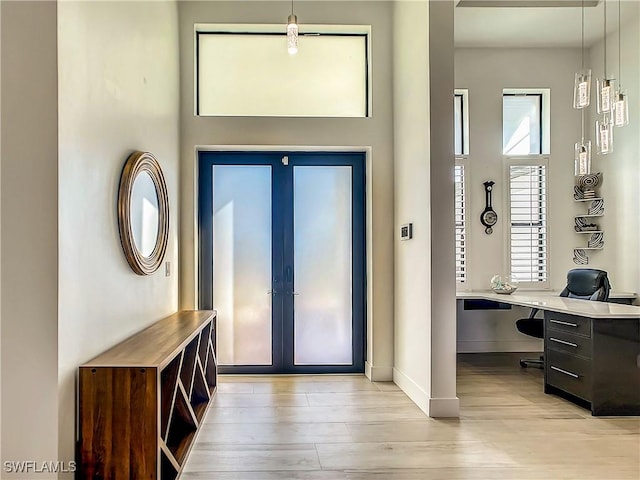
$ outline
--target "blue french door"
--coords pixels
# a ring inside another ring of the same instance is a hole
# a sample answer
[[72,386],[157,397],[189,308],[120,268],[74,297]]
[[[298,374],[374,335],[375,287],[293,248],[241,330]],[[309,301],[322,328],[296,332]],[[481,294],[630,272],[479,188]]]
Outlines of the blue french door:
[[365,162],[364,153],[269,152],[199,152],[199,242],[200,308],[217,310],[217,353],[220,373],[334,373],[363,372],[365,349],[365,216],[364,208]]

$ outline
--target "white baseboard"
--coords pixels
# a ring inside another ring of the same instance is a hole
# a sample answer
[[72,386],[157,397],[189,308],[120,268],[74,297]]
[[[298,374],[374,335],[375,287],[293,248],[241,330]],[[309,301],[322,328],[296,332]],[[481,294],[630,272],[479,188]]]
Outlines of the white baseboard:
[[395,368],[393,370],[393,381],[426,415],[429,415],[430,399],[428,393],[411,379],[399,370]]
[[431,398],[429,406],[429,416],[435,418],[455,418],[459,417],[459,407],[460,405],[459,398]]
[[543,344],[542,340],[525,340],[521,341],[457,341],[457,353],[482,353],[505,352],[532,352],[543,351]]
[[393,367],[376,367],[372,366],[369,362],[365,362],[365,374],[367,378],[371,381],[386,382],[393,381]]
[[398,369],[393,368],[393,380],[414,403],[427,415],[434,418],[455,418],[459,417],[459,398],[430,398],[426,391]]

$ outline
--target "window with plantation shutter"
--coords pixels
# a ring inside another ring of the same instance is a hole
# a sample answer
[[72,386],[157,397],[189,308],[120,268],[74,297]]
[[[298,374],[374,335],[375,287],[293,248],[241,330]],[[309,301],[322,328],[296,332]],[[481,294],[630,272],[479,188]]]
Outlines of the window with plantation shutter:
[[547,202],[546,165],[538,164],[510,164],[509,172],[510,246],[510,267],[511,275],[515,277],[521,282],[537,284],[547,281],[548,246],[547,229]]
[[464,283],[466,279],[466,241],[465,218],[465,192],[464,165],[456,165],[454,170],[455,190],[455,244],[456,266],[456,283]]

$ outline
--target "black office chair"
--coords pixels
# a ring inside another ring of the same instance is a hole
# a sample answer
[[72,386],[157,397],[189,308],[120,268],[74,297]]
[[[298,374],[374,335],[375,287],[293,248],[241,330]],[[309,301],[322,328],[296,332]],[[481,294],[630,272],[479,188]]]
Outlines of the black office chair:
[[[563,297],[606,302],[609,297],[611,286],[608,279],[607,272],[602,270],[585,268],[571,269],[567,275],[567,285],[558,296]],[[516,327],[518,331],[526,335],[537,338],[544,339],[544,318],[536,318],[539,309],[532,309],[528,318],[520,319],[516,321]],[[521,367],[526,367],[530,364],[542,368],[544,365],[544,357],[542,356],[538,359],[521,359],[520,362]]]

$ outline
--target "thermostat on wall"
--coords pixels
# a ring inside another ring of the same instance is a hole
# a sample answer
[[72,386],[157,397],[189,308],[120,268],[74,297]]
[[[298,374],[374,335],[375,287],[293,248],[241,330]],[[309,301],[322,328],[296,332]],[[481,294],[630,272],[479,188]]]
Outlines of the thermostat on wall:
[[408,240],[412,238],[412,223],[408,223],[408,224],[401,225],[401,240]]

